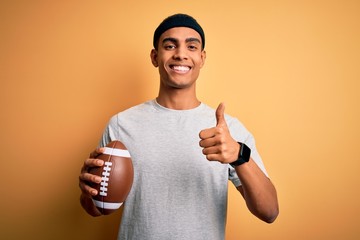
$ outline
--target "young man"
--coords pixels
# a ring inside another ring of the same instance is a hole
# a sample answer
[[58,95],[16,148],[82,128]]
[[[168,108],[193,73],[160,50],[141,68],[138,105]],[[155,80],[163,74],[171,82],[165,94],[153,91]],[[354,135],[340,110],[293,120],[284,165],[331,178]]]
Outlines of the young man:
[[[232,181],[244,198],[249,209],[254,215],[266,222],[272,223],[278,215],[278,206],[276,190],[268,177],[252,136],[238,120],[224,113],[224,105],[220,104],[215,111],[197,99],[196,92],[196,81],[206,58],[204,33],[197,21],[188,15],[176,14],[165,19],[155,31],[153,40],[154,48],[151,52],[151,63],[159,69],[160,81],[159,93],[157,98],[119,113],[111,118],[100,143],[100,147],[116,139],[124,143],[131,154],[134,168],[134,182],[124,206],[118,239],[173,239],[198,239],[215,240],[224,239],[227,205],[228,180]],[[86,159],[80,175],[81,205],[92,217],[101,215],[90,198],[98,193],[87,182],[99,183],[102,179],[86,172],[89,167],[103,165],[102,161],[94,158],[102,152],[102,148],[98,148]]]

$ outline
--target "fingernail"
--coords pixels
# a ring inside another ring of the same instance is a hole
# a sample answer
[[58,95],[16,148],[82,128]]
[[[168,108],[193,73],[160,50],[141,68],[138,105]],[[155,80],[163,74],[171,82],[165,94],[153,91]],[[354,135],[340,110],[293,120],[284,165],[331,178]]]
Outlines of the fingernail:
[[98,177],[96,180],[97,183],[100,183],[102,179],[101,177]]

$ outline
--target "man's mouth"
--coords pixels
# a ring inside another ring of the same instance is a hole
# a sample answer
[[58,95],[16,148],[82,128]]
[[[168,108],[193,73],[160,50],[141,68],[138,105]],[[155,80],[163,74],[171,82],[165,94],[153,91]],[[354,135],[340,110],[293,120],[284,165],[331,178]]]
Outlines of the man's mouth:
[[187,72],[192,68],[188,66],[174,65],[170,65],[170,68],[175,71],[181,73],[185,73]]

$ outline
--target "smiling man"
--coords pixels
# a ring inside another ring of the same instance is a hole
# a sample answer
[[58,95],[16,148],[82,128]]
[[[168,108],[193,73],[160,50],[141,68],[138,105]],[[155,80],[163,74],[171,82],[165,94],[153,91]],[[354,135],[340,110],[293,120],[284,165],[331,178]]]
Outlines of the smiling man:
[[[182,15],[176,15],[161,24],[154,33],[154,48],[151,52],[151,59],[154,66],[159,68],[160,80],[160,86],[159,95],[157,99],[158,103],[163,106],[179,110],[193,108],[201,103],[196,99],[196,81],[199,75],[201,69],[205,62],[206,54],[204,49],[205,39],[203,31],[200,25],[194,24],[192,19]],[[186,102],[191,105],[182,106]],[[173,107],[169,105],[171,103],[175,104]]]
[[101,216],[91,199],[98,192],[89,186],[89,182],[99,183],[102,179],[88,173],[89,168],[103,165],[103,161],[97,160],[96,156],[102,152],[105,145],[113,140],[119,140],[125,144],[131,154],[134,167],[134,183],[124,205],[118,239],[154,239],[158,240],[167,239],[177,240],[184,239],[193,239],[219,240],[224,239],[227,207],[228,181],[232,182],[244,199],[250,211],[261,220],[270,223],[274,221],[278,214],[278,205],[276,191],[267,174],[261,158],[256,148],[253,136],[237,119],[224,113],[224,105],[220,104],[217,109],[213,109],[200,101],[196,95],[196,81],[205,62],[206,57],[205,46],[205,36],[203,30],[193,17],[183,14],[176,14],[165,19],[155,31],[153,41],[154,47],[150,55],[152,64],[159,69],[160,86],[157,98],[123,111],[112,117],[103,134],[99,148],[95,150],[85,162],[80,174],[81,202],[84,209],[92,216]]

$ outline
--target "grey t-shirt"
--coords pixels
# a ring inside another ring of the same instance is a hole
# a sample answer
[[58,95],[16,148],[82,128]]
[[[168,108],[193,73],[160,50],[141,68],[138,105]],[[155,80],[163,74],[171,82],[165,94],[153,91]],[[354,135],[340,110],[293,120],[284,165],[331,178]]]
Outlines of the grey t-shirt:
[[[215,110],[202,103],[196,108],[189,110],[174,110],[165,108],[158,104],[154,99],[121,112],[112,117],[103,135],[100,146],[104,146],[109,142],[116,139],[121,141],[128,149],[132,158],[134,169],[134,180],[132,188],[125,202],[118,239],[137,240],[145,239],[150,240],[182,240],[186,239],[199,240],[219,240],[224,239],[227,207],[228,179],[236,186],[242,185],[234,170],[230,165],[212,161],[208,161],[202,153],[202,149],[199,145],[199,131],[216,126]],[[254,138],[236,118],[224,115],[232,136],[237,141],[246,143],[252,150],[252,158],[267,175],[264,166],[255,146]]]

